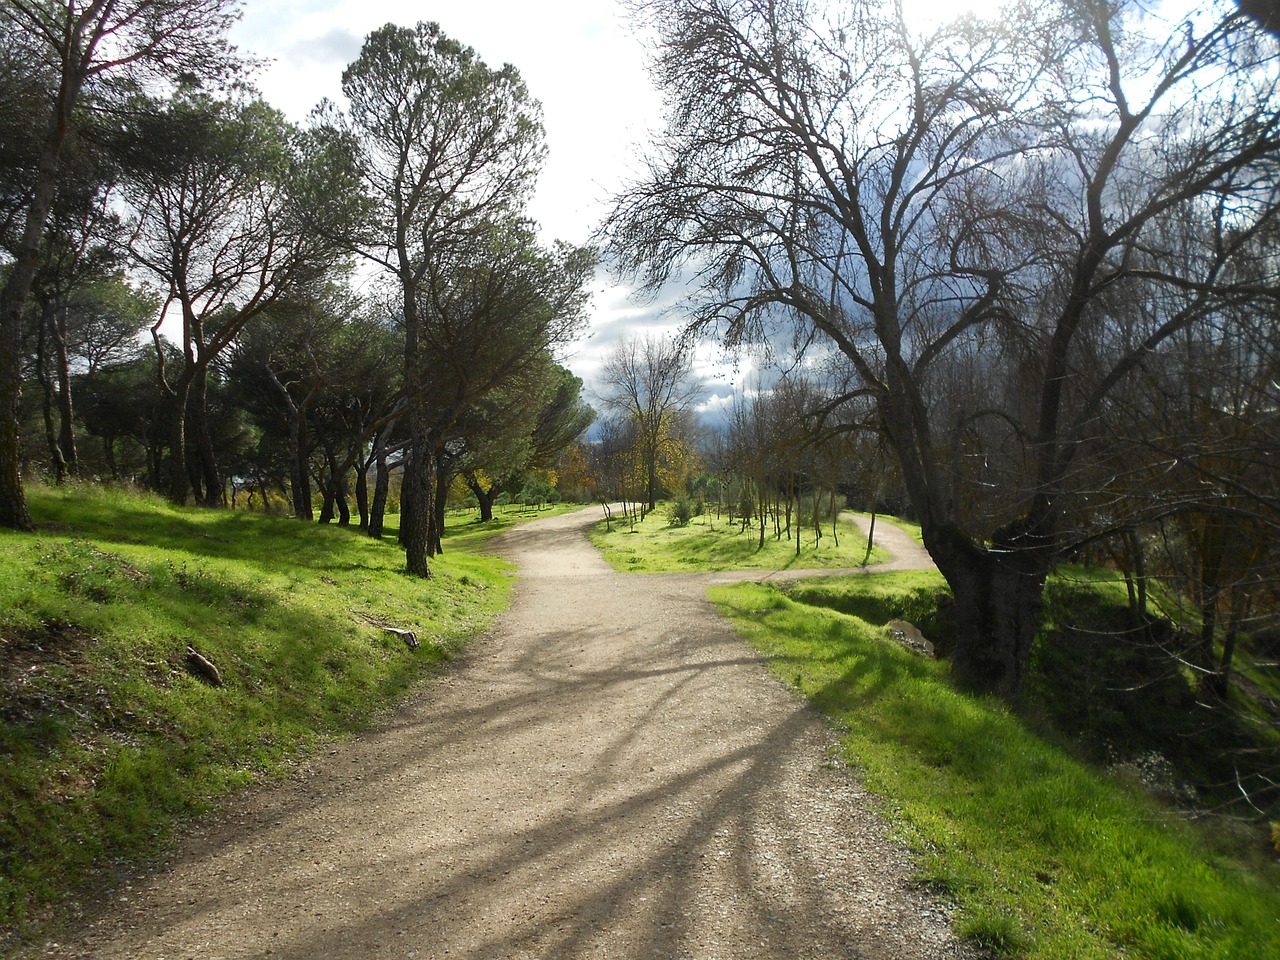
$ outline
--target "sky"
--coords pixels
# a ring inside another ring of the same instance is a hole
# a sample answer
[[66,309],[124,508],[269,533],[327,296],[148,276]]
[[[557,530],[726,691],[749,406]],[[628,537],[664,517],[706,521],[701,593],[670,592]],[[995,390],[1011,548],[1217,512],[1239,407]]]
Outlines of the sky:
[[[648,81],[643,43],[631,28],[624,6],[615,0],[246,0],[232,40],[243,50],[270,61],[254,80],[267,101],[299,123],[322,98],[339,99],[341,71],[358,55],[364,36],[387,22],[406,25],[436,20],[448,36],[473,47],[489,66],[513,63],[543,108],[548,157],[528,214],[541,225],[543,239],[585,243],[608,208],[608,200],[636,170],[647,135],[661,120],[661,99]],[[566,364],[590,386],[603,356],[622,335],[673,329],[675,320],[660,316],[660,307],[633,302],[627,289],[602,277],[595,290],[590,337],[567,351]],[[735,372],[711,349],[698,357],[697,372],[708,385],[708,397],[723,401],[742,371]],[[966,9],[991,9],[997,0],[903,0],[909,11],[924,17],[939,9],[956,15]]]

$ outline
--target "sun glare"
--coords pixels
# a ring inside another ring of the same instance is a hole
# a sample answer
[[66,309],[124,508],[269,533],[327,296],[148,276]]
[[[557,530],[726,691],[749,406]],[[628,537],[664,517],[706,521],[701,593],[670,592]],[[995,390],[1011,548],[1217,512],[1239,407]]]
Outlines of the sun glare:
[[948,21],[970,13],[980,17],[992,17],[1009,0],[901,0],[904,17],[907,22],[919,26],[928,26]]

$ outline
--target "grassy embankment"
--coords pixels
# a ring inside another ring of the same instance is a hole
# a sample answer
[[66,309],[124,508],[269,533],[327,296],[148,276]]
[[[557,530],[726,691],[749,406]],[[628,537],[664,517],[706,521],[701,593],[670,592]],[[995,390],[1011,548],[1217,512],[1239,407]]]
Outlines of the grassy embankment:
[[[829,521],[823,524],[821,539],[816,537],[811,521],[800,530],[800,549],[797,555],[796,541],[783,532],[779,538],[770,524],[761,548],[758,527],[733,523],[705,512],[684,526],[670,525],[663,504],[647,513],[643,521],[630,522],[625,516],[615,516],[610,531],[602,520],[591,529],[591,539],[614,568],[623,572],[656,573],[740,570],[828,569],[860,567],[866,555],[866,539],[860,528],[846,516],[841,518],[834,536]],[[876,548],[870,558],[870,563],[880,562],[888,555]]]
[[[1086,762],[1100,740],[1124,736],[1135,750],[1172,733],[1171,717],[1152,718],[1140,731],[1134,717],[1152,711],[1152,698],[1165,698],[1165,714],[1196,707],[1170,701],[1168,689],[1147,688],[1131,702],[1113,698],[1112,711],[1076,740],[1061,735],[1076,720],[1073,689],[1053,703],[1050,690],[1038,689],[1040,726],[1059,720],[1057,734],[1047,735],[1002,704],[961,694],[949,685],[945,663],[924,660],[889,640],[883,624],[898,617],[921,625],[927,635],[938,628],[935,596],[946,587],[937,573],[919,572],[808,580],[788,586],[752,584],[715,588],[712,597],[746,637],[771,656],[773,670],[821,709],[843,731],[843,759],[884,801],[884,811],[918,855],[920,881],[956,902],[959,933],[1000,956],[1061,960],[1112,958],[1262,960],[1280,955],[1280,869],[1261,845],[1251,857],[1234,843],[1219,843],[1221,825],[1191,825],[1183,812],[1155,800],[1136,779]],[[721,568],[755,549],[756,541],[669,529],[655,516],[640,533],[595,534],[619,569],[650,571]],[[1124,608],[1124,588],[1114,583],[1084,584],[1079,569],[1052,585],[1048,612],[1058,620],[1100,617]],[[1109,657],[1105,640],[1055,639],[1078,645],[1052,655]],[[1034,683],[1042,685],[1062,665],[1046,662]],[[841,537],[858,553],[861,539]]]
[[[512,515],[450,530],[430,584],[406,577],[393,533],[376,543],[358,532],[247,513],[173,508],[156,499],[78,487],[29,491],[37,534],[0,533],[0,934],[118,860],[155,854],[177,821],[238,786],[285,771],[319,742],[360,730],[490,623],[509,595],[508,565],[478,552],[489,535],[517,521]],[[219,669],[224,685],[217,688],[193,676],[184,663],[188,644]],[[413,630],[422,644],[413,651],[384,625]]]

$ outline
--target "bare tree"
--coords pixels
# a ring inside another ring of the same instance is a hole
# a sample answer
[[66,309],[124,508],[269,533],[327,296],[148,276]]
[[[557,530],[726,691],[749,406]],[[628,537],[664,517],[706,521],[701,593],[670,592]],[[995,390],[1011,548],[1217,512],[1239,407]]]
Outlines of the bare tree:
[[[670,123],[646,178],[621,194],[606,229],[620,266],[653,290],[680,271],[694,274],[701,295],[690,325],[741,343],[789,323],[800,347],[816,344],[839,354],[871,396],[929,549],[957,599],[956,675],[971,688],[1016,699],[1039,620],[1044,583],[1051,566],[1084,532],[1065,525],[1113,390],[1182,330],[1201,322],[1228,300],[1264,295],[1269,284],[1233,282],[1223,271],[1234,252],[1273,219],[1280,128],[1275,43],[1234,7],[1220,4],[1184,28],[1149,28],[1138,5],[1090,0],[1024,8],[1004,24],[961,22],[924,35],[910,29],[896,3],[820,4],[802,0],[658,0],[640,5],[663,41],[654,67],[671,101]],[[1000,483],[987,488],[954,469],[956,451],[976,465],[987,461],[977,426],[994,433],[1008,450]],[[970,403],[959,410],[940,403],[943,381],[962,361],[971,373]],[[1154,307],[1143,314],[1118,309],[1138,290]]]
[[664,443],[673,436],[680,417],[688,412],[699,396],[699,386],[693,381],[690,355],[679,343],[651,335],[621,340],[606,358],[600,376],[605,406],[630,422],[644,476],[644,498],[650,511],[655,508],[660,486],[659,475]]

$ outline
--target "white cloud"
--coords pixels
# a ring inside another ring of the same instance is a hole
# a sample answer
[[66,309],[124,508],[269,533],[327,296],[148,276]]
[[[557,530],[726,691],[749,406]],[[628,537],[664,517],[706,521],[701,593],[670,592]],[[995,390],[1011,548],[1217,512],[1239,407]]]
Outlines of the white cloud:
[[335,27],[318,36],[293,41],[284,49],[288,62],[298,67],[308,63],[313,63],[328,67],[335,67],[339,72],[359,54],[364,39],[344,27]]

